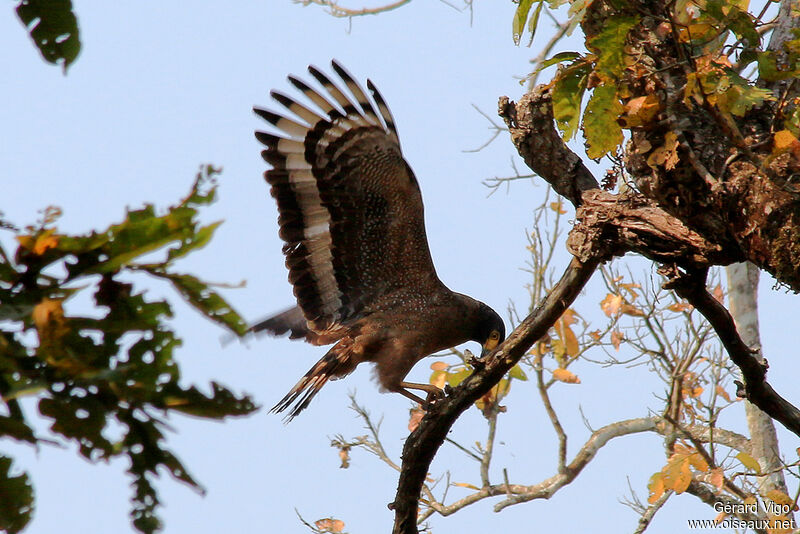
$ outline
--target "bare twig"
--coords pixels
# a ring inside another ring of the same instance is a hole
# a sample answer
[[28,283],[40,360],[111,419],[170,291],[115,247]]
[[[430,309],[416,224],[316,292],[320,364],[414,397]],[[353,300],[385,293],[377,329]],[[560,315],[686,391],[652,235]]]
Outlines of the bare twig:
[[420,491],[432,459],[446,437],[449,430],[459,416],[478,399],[489,391],[517,362],[536,340],[542,336],[572,303],[595,270],[598,264],[596,260],[584,263],[574,258],[560,280],[538,308],[527,317],[510,335],[507,340],[481,361],[483,365],[457,387],[450,396],[435,404],[429,411],[406,441],[403,452],[403,463],[396,498],[391,506],[395,511],[395,523],[393,533],[398,534],[417,533],[417,514]]

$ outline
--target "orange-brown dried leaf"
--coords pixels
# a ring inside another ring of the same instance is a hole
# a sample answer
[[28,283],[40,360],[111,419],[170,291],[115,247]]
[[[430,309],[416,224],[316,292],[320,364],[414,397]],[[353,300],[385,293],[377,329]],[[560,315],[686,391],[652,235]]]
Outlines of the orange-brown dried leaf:
[[553,371],[552,375],[555,380],[566,383],[575,384],[579,384],[580,380],[578,376],[566,369],[558,368]]
[[652,475],[648,483],[648,489],[650,494],[648,499],[648,503],[653,504],[662,496],[665,490],[663,475],[660,471]]
[[699,452],[694,452],[687,457],[692,467],[702,472],[709,472],[710,467],[705,459]]
[[611,334],[611,340],[612,344],[615,348],[615,350],[619,351],[620,345],[622,341],[624,341],[625,337],[623,333],[618,330],[614,330]]
[[408,431],[413,432],[416,430],[425,414],[425,411],[421,407],[417,406],[409,411],[410,415],[408,426]]
[[445,371],[448,369],[448,365],[446,362],[442,361],[435,361],[430,365],[430,369],[436,371]]
[[321,532],[334,534],[343,532],[345,524],[344,522],[338,519],[332,518],[326,518],[315,521],[315,528]]
[[609,293],[603,300],[600,304],[601,308],[605,314],[609,317],[615,316],[619,313],[622,306],[623,300],[622,296]]
[[721,385],[717,385],[715,388],[716,393],[723,398],[728,402],[732,402],[730,397],[729,395]]
[[716,490],[722,490],[724,483],[724,477],[723,470],[720,466],[712,469],[708,478],[708,481],[718,489]]
[[452,483],[452,486],[468,488],[468,489],[472,489],[478,491],[481,489],[476,486],[468,483],[458,482],[454,482],[456,483]]
[[667,307],[667,309],[676,313],[680,313],[693,310],[693,306],[684,301],[682,301],[673,304]]
[[719,303],[724,305],[724,292],[720,284],[717,284],[712,291],[713,296]]
[[345,469],[349,468],[350,464],[350,458],[349,454],[350,446],[343,446],[339,448],[339,456],[341,463],[339,468]]
[[632,316],[637,317],[641,317],[645,315],[643,311],[635,306],[624,302],[620,308],[621,313]]
[[551,202],[549,205],[550,209],[559,214],[566,214],[567,210],[563,208],[563,205],[561,201],[554,201],[556,202]]

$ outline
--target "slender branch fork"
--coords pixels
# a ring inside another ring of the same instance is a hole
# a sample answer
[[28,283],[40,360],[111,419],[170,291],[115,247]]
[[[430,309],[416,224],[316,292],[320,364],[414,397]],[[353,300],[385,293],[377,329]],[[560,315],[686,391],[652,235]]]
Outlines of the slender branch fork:
[[406,441],[403,450],[401,471],[395,500],[390,506],[395,512],[394,534],[417,534],[418,498],[431,462],[458,417],[478,399],[489,391],[519,360],[534,343],[541,338],[571,304],[597,268],[599,260],[592,259],[585,263],[573,258],[558,283],[542,302],[510,335],[507,340],[484,358],[475,362],[476,371],[456,388],[451,395],[434,404]]

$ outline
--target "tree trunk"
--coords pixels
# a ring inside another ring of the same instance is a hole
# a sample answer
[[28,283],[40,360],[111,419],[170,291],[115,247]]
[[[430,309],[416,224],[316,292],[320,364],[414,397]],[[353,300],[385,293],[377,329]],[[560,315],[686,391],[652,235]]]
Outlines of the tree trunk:
[[[759,331],[757,294],[760,271],[756,266],[750,263],[739,263],[730,265],[726,268],[728,281],[729,308],[742,339],[751,348],[758,351],[755,356],[761,363],[765,361],[761,345]],[[744,401],[745,411],[751,441],[752,455],[759,463],[761,471],[769,474],[759,478],[759,492],[763,495],[774,489],[786,494],[787,488],[783,473],[778,440],[774,423],[770,417],[749,401]]]

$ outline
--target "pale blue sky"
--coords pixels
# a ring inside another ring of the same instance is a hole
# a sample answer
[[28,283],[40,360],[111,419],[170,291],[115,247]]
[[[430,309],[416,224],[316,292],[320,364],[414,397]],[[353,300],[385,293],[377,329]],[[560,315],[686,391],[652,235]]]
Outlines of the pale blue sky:
[[[464,153],[488,139],[487,121],[471,108],[472,103],[494,117],[499,95],[518,98],[524,90],[518,82],[537,50],[514,47],[510,37],[512,2],[476,2],[473,21],[439,1],[418,1],[389,14],[346,21],[333,19],[318,8],[273,0],[247,3],[195,2],[191,3],[75,1],[84,49],[67,76],[41,60],[9,4],[0,20],[0,103],[0,181],[3,185],[2,212],[19,225],[35,221],[39,208],[56,203],[65,211],[59,227],[66,232],[84,232],[119,220],[125,207],[150,202],[166,207],[185,195],[201,162],[223,166],[218,203],[206,212],[207,221],[226,219],[211,245],[178,266],[212,281],[247,282],[247,288],[225,292],[244,317],[254,320],[292,304],[277,233],[276,209],[261,175],[265,169],[252,130],[266,127],[250,110],[253,105],[270,106],[269,89],[289,90],[287,73],[303,74],[309,62],[325,68],[334,56],[362,81],[369,76],[382,91],[396,119],[404,153],[421,183],[432,254],[441,278],[453,289],[479,298],[503,313],[510,298],[526,307],[525,232],[545,187],[523,183],[488,198],[483,178],[510,175],[513,149],[505,134],[481,153]],[[349,437],[366,433],[347,406],[351,389],[383,422],[385,446],[397,459],[406,434],[409,402],[401,396],[379,394],[365,366],[343,381],[329,384],[305,413],[288,425],[263,410],[248,418],[216,423],[177,417],[168,444],[209,492],[204,498],[166,477],[158,481],[167,533],[302,532],[294,507],[309,521],[332,515],[344,520],[351,534],[387,532],[393,518],[385,505],[393,500],[397,475],[366,453],[355,451],[350,469],[342,470],[328,440],[339,432]],[[489,500],[448,518],[432,518],[433,532],[526,532],[562,529],[597,532],[633,531],[638,517],[616,501],[627,493],[626,476],[645,499],[647,480],[664,462],[658,437],[637,435],[610,444],[577,481],[550,500],[519,505],[494,515]],[[79,459],[73,447],[32,449],[1,443],[34,478],[38,508],[28,534],[128,532],[129,488],[122,461],[96,466]],[[185,343],[177,354],[186,380],[205,386],[212,379],[253,395],[262,406],[271,407],[324,352],[322,348],[267,338],[221,347],[222,332],[174,298],[177,317],[174,323]],[[581,386],[559,388],[554,395],[572,437],[570,452],[587,436],[577,409],[579,403],[595,428],[621,418],[645,416],[663,388],[645,369],[604,369],[580,363]],[[532,384],[518,384],[508,399],[510,410],[502,418],[492,478],[498,482],[505,466],[513,482],[534,483],[553,473],[556,444]],[[797,401],[796,300],[767,289],[761,300],[763,335],[774,386]],[[686,518],[711,518],[716,514],[688,498],[672,499],[649,532],[683,532]],[[451,469],[454,481],[477,483],[477,468],[446,445],[432,467],[435,474]],[[474,410],[457,423],[453,436],[466,445],[485,438],[482,417]],[[596,282],[576,308],[590,318],[603,294]],[[419,364],[410,377],[426,382],[431,360]],[[798,441],[782,432],[785,451],[794,451]],[[537,43],[546,41],[549,23],[543,18]],[[168,291],[146,280],[157,296]],[[451,497],[463,496],[466,489],[450,488]]]

